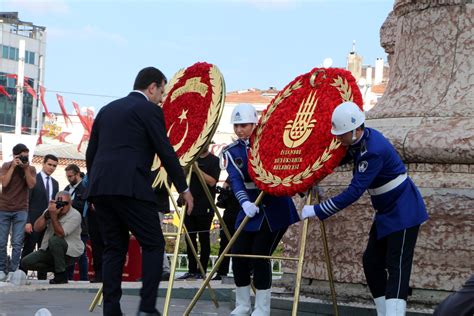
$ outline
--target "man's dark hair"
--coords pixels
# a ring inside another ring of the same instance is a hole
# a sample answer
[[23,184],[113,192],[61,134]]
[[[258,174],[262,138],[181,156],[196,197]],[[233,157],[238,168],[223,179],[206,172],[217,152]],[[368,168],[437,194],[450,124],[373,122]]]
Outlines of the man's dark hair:
[[27,146],[21,143],[20,143],[16,145],[15,145],[12,150],[13,155],[18,155],[22,153],[23,152],[29,152],[29,150]]
[[48,154],[44,156],[43,163],[45,163],[49,160],[52,160],[58,162],[58,158],[54,155],[50,154]]
[[73,171],[75,175],[76,174],[80,173],[80,168],[75,164],[69,164],[65,169],[65,171]]
[[135,90],[143,90],[147,88],[150,84],[154,82],[159,86],[161,85],[163,81],[167,84],[167,80],[165,76],[161,71],[156,68],[152,67],[148,67],[143,69],[138,73],[138,74],[135,80],[133,88]]

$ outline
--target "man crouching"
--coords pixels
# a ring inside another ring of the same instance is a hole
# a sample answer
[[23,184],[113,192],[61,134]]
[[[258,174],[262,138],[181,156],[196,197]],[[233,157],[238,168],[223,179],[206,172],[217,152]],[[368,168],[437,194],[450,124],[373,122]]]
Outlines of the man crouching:
[[50,201],[48,208],[34,223],[34,231],[39,232],[45,231],[40,249],[28,255],[22,259],[21,264],[25,269],[46,272],[54,272],[54,279],[50,280],[50,284],[61,284],[68,283],[66,272],[66,267],[73,264],[75,258],[80,256],[84,250],[84,245],[81,239],[81,216],[79,212],[71,206],[71,196],[69,192],[65,191],[57,192],[56,200]]

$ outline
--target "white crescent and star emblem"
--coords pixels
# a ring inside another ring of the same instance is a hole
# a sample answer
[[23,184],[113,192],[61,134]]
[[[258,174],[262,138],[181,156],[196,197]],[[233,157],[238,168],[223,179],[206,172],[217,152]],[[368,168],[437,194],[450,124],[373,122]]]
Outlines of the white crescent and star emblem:
[[[178,151],[180,149],[184,142],[188,133],[188,129],[189,127],[187,119],[187,114],[188,110],[184,110],[183,108],[181,115],[177,118],[180,120],[179,124],[181,124],[183,120],[186,120],[186,129],[184,134],[180,141],[176,144],[173,145],[173,149],[176,151]],[[174,122],[170,127],[170,128],[168,131],[167,136],[169,137],[174,126],[176,122]]]
[[365,172],[368,166],[368,162],[364,160],[365,161],[361,161],[358,165],[358,171],[361,173]]

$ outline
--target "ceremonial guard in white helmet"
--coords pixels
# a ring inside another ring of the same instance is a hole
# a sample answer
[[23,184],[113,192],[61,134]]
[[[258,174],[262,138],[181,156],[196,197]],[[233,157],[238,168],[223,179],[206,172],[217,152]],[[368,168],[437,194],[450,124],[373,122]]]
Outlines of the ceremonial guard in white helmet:
[[[289,197],[278,197],[266,195],[258,208],[254,203],[259,193],[259,191],[247,172],[249,139],[258,121],[255,108],[248,104],[239,104],[234,110],[231,117],[231,122],[234,126],[234,132],[239,138],[222,151],[221,160],[229,175],[232,189],[242,208],[237,216],[236,229],[246,216],[251,217],[237,239],[232,249],[233,254],[271,255],[289,226],[299,220],[294,204]],[[271,262],[267,259],[253,259],[232,257],[232,266],[236,288],[236,307],[230,315],[250,315],[259,316],[270,315],[272,272]],[[253,283],[256,289],[255,307],[252,313],[250,294],[251,266],[253,270]]]
[[371,196],[372,204],[376,211],[373,225],[370,231],[368,244],[363,257],[363,265],[367,282],[375,302],[378,316],[400,316],[405,314],[414,249],[420,225],[428,219],[424,202],[416,186],[408,176],[404,165],[393,146],[381,133],[374,129],[364,127],[365,115],[355,103],[349,102],[344,102],[335,109],[332,115],[332,132],[343,145],[348,147],[348,153],[343,161],[348,162],[352,160],[354,164],[353,178],[348,188],[338,195],[316,205],[308,205],[303,208],[303,218],[316,216],[321,220],[328,218],[358,200],[366,190]]

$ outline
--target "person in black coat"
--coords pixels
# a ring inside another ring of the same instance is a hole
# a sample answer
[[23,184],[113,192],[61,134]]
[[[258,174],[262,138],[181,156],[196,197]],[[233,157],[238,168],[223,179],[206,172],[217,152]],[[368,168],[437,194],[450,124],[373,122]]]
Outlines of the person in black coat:
[[[23,249],[20,257],[23,258],[35,250],[36,246],[40,247],[44,232],[37,232],[33,230],[33,225],[38,217],[48,208],[49,201],[54,199],[59,189],[58,181],[51,177],[58,165],[58,158],[51,154],[44,155],[42,170],[36,175],[36,185],[29,192],[29,201],[27,223],[25,226],[25,233]],[[39,280],[45,280],[47,276],[45,272],[38,272],[37,276]],[[20,268],[27,274],[27,270],[20,266]]]
[[[197,175],[194,172],[191,177],[190,186],[191,193],[196,197],[200,197],[195,202],[193,213],[191,215],[185,214],[184,222],[194,249],[198,252],[198,245],[197,240],[199,239],[200,250],[199,251],[199,260],[206,274],[211,250],[210,241],[210,229],[214,215],[214,211],[211,203],[206,196],[204,189]],[[216,193],[216,185],[219,179],[220,173],[219,159],[206,148],[196,161],[206,184],[214,201]],[[188,272],[178,278],[178,280],[195,279],[202,279],[205,277],[198,268],[198,264],[194,255],[191,249],[191,245],[186,238],[186,248],[188,260]]]
[[[88,260],[86,252],[87,242],[89,238],[89,234],[87,220],[84,214],[85,200],[83,195],[86,189],[82,182],[83,177],[79,167],[75,164],[70,164],[65,169],[67,181],[70,183],[63,189],[71,194],[72,203],[72,207],[80,213],[82,219],[81,224],[81,239],[84,244],[84,252],[76,261],[78,261],[80,280],[83,281],[88,281]],[[74,264],[66,268],[68,280],[74,280],[75,261]]]
[[105,247],[103,255],[103,287],[104,303],[103,314],[109,316],[122,315],[120,304],[122,271],[128,249],[129,231],[137,238],[142,250],[142,277],[143,283],[138,315],[160,315],[155,306],[163,259],[164,241],[152,187],[151,168],[156,153],[178,191],[185,201],[190,214],[193,206],[193,199],[186,182],[185,176],[176,154],[171,145],[166,133],[163,111],[158,105],[162,100],[167,79],[160,70],[152,67],[141,69],[135,80],[133,91],[126,97],[113,101],[100,110],[94,122],[86,154],[86,160],[89,182],[87,189],[88,199],[94,204],[103,233]]

